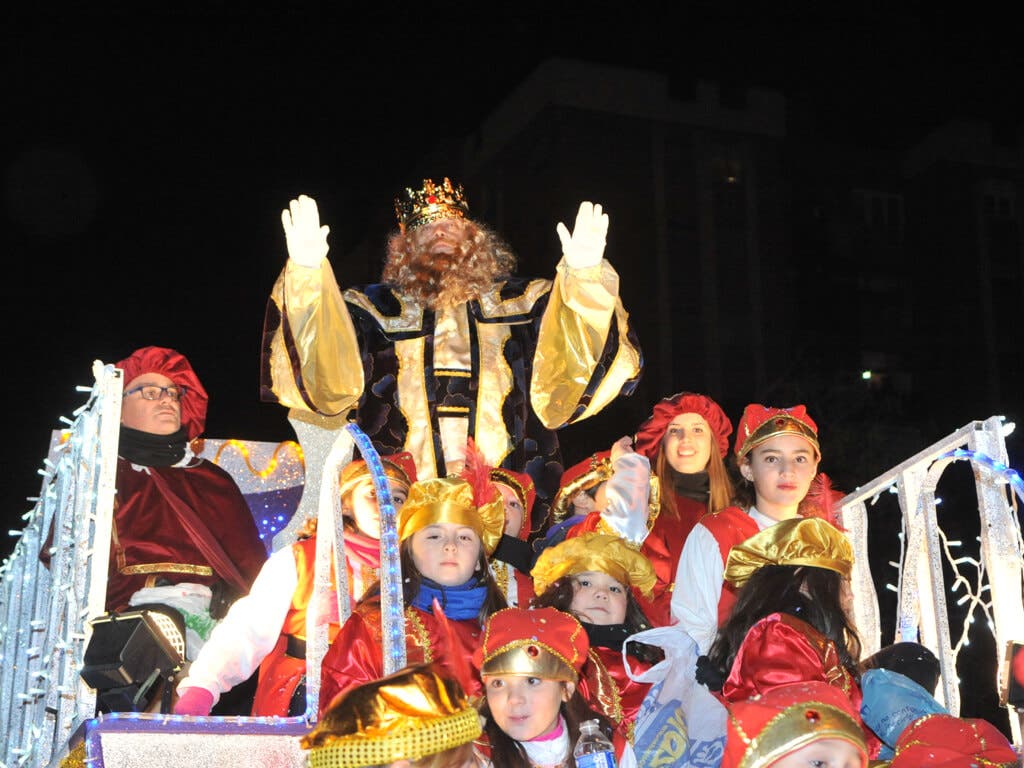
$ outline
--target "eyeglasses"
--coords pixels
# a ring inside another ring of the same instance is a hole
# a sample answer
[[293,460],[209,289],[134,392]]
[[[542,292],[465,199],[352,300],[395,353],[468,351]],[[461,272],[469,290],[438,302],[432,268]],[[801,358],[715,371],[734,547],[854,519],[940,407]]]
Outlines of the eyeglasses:
[[175,402],[179,402],[186,395],[187,391],[186,387],[173,385],[163,387],[156,385],[141,385],[124,392],[126,397],[137,392],[141,393],[142,400],[155,401],[168,397]]

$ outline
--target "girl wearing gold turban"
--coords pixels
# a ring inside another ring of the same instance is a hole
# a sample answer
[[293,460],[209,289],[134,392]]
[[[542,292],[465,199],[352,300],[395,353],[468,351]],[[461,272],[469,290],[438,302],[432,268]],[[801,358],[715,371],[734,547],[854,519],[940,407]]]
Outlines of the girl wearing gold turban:
[[[697,681],[717,691],[727,704],[765,693],[783,684],[818,681],[833,685],[850,698],[854,711],[859,713],[862,695],[859,683],[860,642],[848,613],[852,596],[848,582],[853,566],[853,550],[844,533],[820,518],[797,518],[780,521],[731,549],[726,565],[725,578],[739,589],[733,611],[720,629],[708,655],[697,660]],[[876,757],[882,742],[864,726],[870,757]]]
[[623,648],[630,657],[630,669],[640,674],[663,657],[659,648],[627,640],[630,636],[651,627],[634,595],[634,591],[649,594],[656,580],[655,571],[646,557],[617,536],[598,533],[584,533],[542,551],[532,571],[538,597],[533,600],[533,607],[549,606],[573,614],[581,622],[590,642],[588,657],[580,672],[579,689],[592,708],[602,712],[616,727],[616,746],[620,759],[626,744],[632,744],[635,719],[652,684],[633,680],[626,672]]
[[[400,551],[407,664],[436,661],[466,685],[471,696],[479,692],[479,680],[469,683],[462,668],[478,643],[483,623],[489,615],[506,604],[488,568],[487,558],[501,538],[504,526],[504,505],[492,482],[477,487],[461,477],[426,479],[412,484],[407,500],[398,513],[397,529]],[[371,587],[340,629],[323,659],[319,712],[325,711],[337,694],[348,687],[382,677],[384,670],[385,629],[382,625],[380,584]]]

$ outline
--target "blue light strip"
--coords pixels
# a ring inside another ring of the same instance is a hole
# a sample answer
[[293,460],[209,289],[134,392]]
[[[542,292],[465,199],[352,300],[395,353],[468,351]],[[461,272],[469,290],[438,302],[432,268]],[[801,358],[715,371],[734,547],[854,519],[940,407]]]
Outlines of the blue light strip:
[[1024,481],[1017,471],[1000,462],[994,460],[985,454],[965,449],[955,449],[940,456],[939,460],[946,458],[974,461],[1000,475],[1014,488],[1018,495],[1024,498]]
[[355,423],[349,423],[345,427],[353,437],[361,455],[371,470],[378,502],[381,529],[380,542],[381,622],[382,620],[384,674],[388,675],[406,666],[405,622],[396,510],[393,503],[389,482],[378,453],[365,433]]

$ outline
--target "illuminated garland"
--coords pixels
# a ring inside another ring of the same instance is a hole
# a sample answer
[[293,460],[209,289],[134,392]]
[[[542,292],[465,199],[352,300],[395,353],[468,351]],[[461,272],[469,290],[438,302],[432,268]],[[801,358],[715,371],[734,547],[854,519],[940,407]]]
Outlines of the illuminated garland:
[[355,423],[348,423],[345,428],[353,437],[361,455],[370,469],[376,492],[380,516],[380,576],[384,674],[390,674],[406,666],[404,606],[396,513],[388,479],[378,453],[365,433]]

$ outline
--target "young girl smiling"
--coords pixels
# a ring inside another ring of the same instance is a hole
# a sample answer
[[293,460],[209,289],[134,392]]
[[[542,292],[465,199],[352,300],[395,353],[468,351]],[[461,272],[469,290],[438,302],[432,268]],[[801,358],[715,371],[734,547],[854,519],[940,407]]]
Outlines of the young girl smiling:
[[483,748],[494,768],[576,768],[572,752],[578,736],[580,722],[598,718],[607,736],[612,731],[607,721],[589,708],[577,690],[580,670],[586,660],[589,644],[585,630],[573,616],[553,608],[524,609],[509,608],[496,613],[488,620],[482,641],[474,653],[474,661],[481,674],[485,696],[481,711],[486,720],[484,728],[486,743]]

